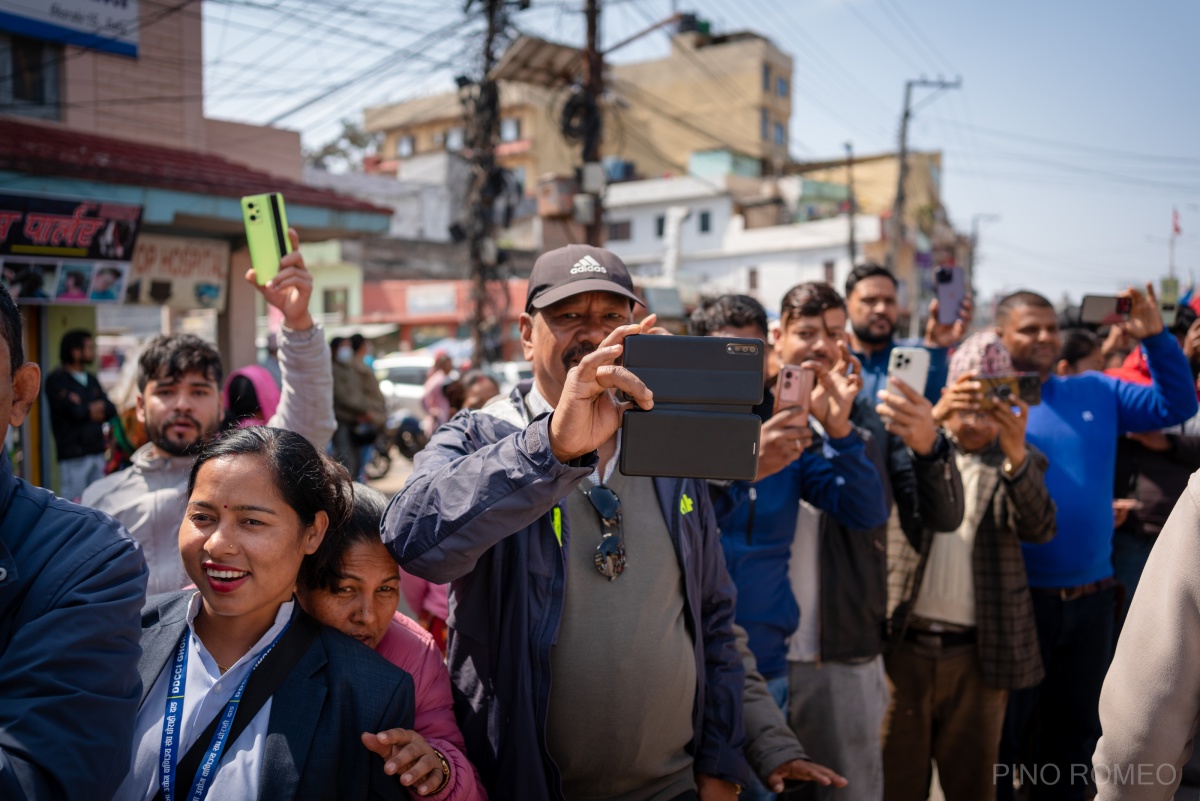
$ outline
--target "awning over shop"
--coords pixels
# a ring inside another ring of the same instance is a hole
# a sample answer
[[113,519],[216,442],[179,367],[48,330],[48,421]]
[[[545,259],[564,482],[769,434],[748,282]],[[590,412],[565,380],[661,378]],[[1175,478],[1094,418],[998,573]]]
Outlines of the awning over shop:
[[142,225],[147,229],[172,229],[219,236],[236,236],[244,232],[239,198],[265,192],[280,192],[285,196],[289,223],[299,231],[303,239],[313,241],[387,233],[391,210],[333,192],[267,174],[210,154],[105,137],[55,126],[0,119],[0,183],[8,192],[49,194],[143,205]]

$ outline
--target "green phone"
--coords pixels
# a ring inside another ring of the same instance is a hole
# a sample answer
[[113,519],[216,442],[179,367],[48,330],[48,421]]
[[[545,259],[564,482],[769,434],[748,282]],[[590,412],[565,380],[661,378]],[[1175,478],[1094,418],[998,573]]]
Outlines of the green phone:
[[288,226],[283,197],[279,192],[242,197],[241,203],[248,246],[257,284],[264,285],[278,274],[280,260],[293,250],[287,234]]

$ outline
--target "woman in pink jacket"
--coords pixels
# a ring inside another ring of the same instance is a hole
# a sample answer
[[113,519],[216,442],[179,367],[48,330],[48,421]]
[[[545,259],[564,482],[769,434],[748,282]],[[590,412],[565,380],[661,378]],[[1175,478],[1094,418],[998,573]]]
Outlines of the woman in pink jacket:
[[399,574],[395,562],[380,541],[379,526],[387,501],[377,490],[356,483],[354,510],[339,539],[340,548],[330,549],[324,561],[306,560],[298,581],[298,597],[303,608],[317,620],[363,642],[412,676],[417,691],[414,730],[395,729],[381,734],[363,734],[364,744],[386,758],[385,772],[395,776],[417,796],[443,801],[487,801],[476,771],[466,757],[463,738],[454,717],[449,676],[441,654],[431,636],[416,623],[395,611],[399,600]]

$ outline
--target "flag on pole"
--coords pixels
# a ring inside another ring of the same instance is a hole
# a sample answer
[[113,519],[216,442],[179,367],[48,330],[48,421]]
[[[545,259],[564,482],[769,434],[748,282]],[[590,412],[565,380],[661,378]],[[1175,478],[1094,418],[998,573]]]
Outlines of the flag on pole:
[[1177,209],[1173,209],[1172,222],[1172,232],[1175,237],[1181,235],[1180,217]]

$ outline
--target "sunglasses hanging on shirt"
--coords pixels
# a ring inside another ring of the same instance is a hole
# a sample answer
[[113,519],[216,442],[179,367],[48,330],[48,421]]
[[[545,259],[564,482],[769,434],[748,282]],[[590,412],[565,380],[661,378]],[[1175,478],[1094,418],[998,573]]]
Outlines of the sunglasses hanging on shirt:
[[625,569],[626,559],[621,520],[621,503],[615,492],[603,485],[596,485],[586,490],[582,484],[580,489],[588,499],[599,517],[603,537],[595,550],[594,561],[597,571],[610,581],[614,581]]

